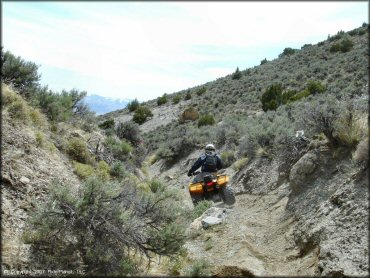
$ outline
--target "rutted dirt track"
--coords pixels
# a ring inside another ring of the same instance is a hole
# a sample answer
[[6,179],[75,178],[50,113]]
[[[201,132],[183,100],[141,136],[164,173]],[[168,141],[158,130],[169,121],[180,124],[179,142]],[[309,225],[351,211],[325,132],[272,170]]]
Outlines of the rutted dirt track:
[[317,264],[317,256],[318,250],[314,249],[310,252],[301,256],[293,241],[292,228],[294,224],[294,219],[286,215],[285,208],[289,197],[283,197],[278,189],[262,196],[245,194],[237,196],[237,201],[228,215],[225,222],[220,225],[211,227],[186,244],[190,257],[195,260],[204,260],[212,265],[213,274],[217,276],[226,276],[231,275],[246,276],[261,275],[265,276],[288,275],[314,275]]

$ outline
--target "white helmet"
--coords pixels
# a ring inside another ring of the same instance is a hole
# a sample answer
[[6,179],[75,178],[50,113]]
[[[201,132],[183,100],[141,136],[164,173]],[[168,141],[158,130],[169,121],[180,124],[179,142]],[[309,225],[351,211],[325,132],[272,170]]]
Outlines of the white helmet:
[[206,151],[215,151],[215,146],[212,144],[207,144],[205,148]]

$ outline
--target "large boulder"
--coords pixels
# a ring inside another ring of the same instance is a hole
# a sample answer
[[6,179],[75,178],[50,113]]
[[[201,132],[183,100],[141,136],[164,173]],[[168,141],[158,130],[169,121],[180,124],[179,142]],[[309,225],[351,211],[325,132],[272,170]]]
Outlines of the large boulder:
[[289,178],[292,191],[293,192],[295,193],[300,190],[301,187],[307,179],[309,175],[313,173],[317,165],[318,157],[314,152],[309,152],[304,155],[292,168],[290,172]]
[[206,229],[211,226],[218,225],[216,224],[220,224],[222,223],[222,219],[220,218],[215,217],[211,216],[207,216],[209,217],[203,218],[201,222],[204,229]]
[[225,220],[227,216],[232,210],[233,209],[220,208],[216,207],[212,207],[207,210],[199,217],[194,220],[190,225],[188,229],[188,232],[197,231],[204,229],[206,229],[214,225],[220,224],[225,221]]

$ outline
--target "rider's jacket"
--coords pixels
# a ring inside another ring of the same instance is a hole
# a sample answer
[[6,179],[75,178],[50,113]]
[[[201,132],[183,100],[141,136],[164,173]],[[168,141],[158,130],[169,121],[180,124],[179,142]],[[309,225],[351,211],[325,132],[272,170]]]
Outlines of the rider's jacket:
[[[194,172],[200,167],[202,172],[214,172],[214,169],[209,169],[209,166],[208,168],[206,163],[207,155],[207,154],[202,154],[194,164],[189,171],[189,173],[193,173]],[[216,154],[212,156],[215,156],[216,162],[216,170],[219,170],[223,168],[223,163],[219,155],[217,154]]]

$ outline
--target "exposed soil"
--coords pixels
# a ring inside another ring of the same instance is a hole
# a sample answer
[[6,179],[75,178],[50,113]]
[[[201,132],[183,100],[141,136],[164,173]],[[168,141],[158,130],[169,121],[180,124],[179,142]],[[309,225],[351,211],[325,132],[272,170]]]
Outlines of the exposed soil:
[[186,243],[190,258],[194,260],[203,260],[211,264],[212,274],[218,276],[247,276],[304,275],[314,275],[318,261],[318,249],[314,248],[301,255],[299,250],[294,243],[292,231],[295,221],[292,217],[288,217],[285,211],[288,199],[284,194],[284,184],[281,187],[263,196],[245,194],[237,196],[237,203],[232,207],[233,211],[227,217],[225,223],[210,228],[201,232],[199,236]]

